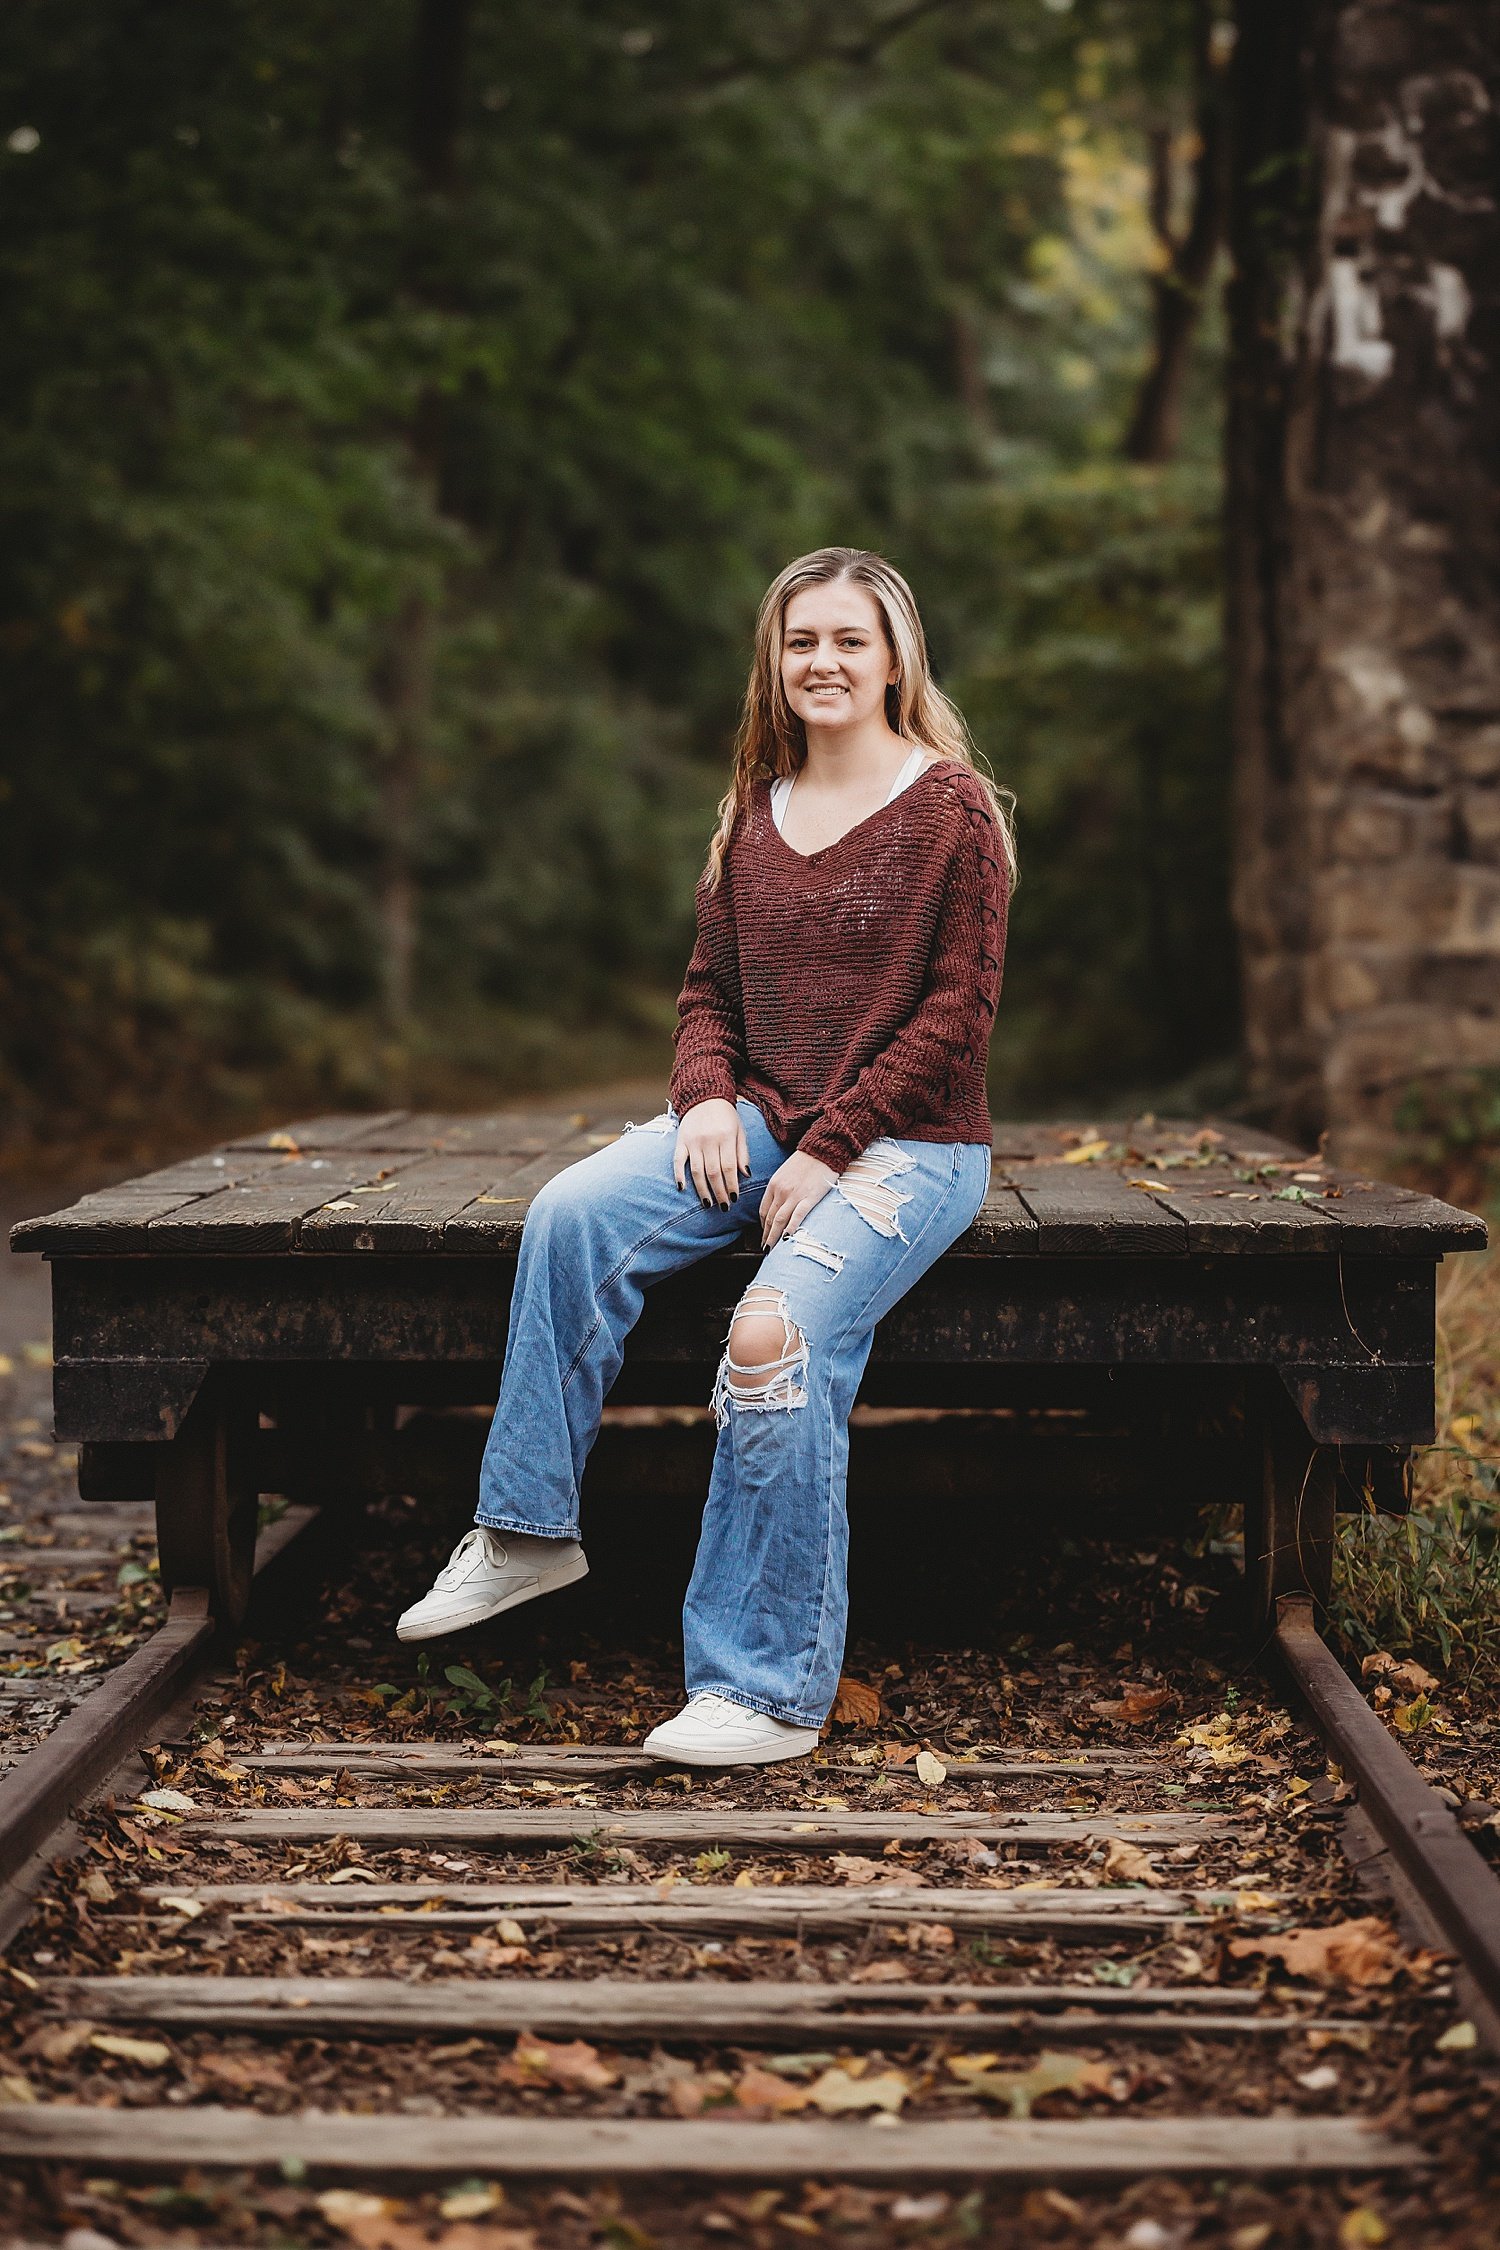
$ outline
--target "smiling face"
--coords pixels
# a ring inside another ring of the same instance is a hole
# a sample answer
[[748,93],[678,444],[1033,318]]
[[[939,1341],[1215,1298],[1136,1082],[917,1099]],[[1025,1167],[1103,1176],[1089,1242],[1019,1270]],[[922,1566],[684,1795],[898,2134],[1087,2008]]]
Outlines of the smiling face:
[[806,728],[847,730],[883,718],[885,690],[897,678],[897,667],[886,636],[880,606],[866,588],[846,578],[803,588],[788,601],[783,621],[781,677],[788,704]]

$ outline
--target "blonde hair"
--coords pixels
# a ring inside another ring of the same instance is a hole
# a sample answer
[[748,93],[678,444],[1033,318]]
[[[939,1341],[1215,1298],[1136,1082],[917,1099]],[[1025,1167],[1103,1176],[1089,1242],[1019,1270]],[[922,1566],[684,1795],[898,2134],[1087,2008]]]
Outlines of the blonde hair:
[[913,594],[901,574],[879,554],[863,550],[830,546],[799,558],[784,568],[765,593],[758,615],[753,659],[735,743],[732,784],[718,806],[719,823],[709,849],[707,879],[710,889],[720,881],[730,837],[756,783],[796,775],[807,758],[805,730],[786,699],[781,670],[785,612],[791,597],[808,587],[847,580],[868,590],[879,608],[897,677],[886,690],[887,717],[893,730],[904,739],[967,765],[976,775],[991,802],[1012,888],[1017,872],[1012,815],[1014,796],[981,770],[963,718],[932,678],[924,631]]

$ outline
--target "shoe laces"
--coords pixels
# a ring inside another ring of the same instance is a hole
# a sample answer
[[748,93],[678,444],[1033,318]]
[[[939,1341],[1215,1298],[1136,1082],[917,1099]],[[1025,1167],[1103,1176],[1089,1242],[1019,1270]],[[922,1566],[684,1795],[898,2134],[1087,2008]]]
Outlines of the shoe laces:
[[477,1553],[482,1553],[485,1559],[498,1563],[504,1560],[503,1548],[497,1555],[489,1546],[489,1535],[483,1527],[476,1526],[464,1534],[447,1563],[438,1574],[435,1584],[438,1589],[449,1590],[461,1583]]
[[699,1691],[690,1700],[688,1708],[696,1715],[715,1725],[723,1725],[744,1719],[749,1715],[744,1708],[714,1691]]

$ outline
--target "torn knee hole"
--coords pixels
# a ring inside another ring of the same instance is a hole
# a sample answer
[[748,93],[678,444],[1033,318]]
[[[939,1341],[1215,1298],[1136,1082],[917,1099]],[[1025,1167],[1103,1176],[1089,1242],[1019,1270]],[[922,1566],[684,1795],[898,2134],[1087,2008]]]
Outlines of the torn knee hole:
[[784,1291],[765,1284],[754,1284],[745,1292],[736,1310],[716,1380],[712,1403],[718,1424],[722,1429],[731,1407],[744,1411],[788,1410],[808,1403],[804,1378],[808,1359],[808,1341],[789,1314]]

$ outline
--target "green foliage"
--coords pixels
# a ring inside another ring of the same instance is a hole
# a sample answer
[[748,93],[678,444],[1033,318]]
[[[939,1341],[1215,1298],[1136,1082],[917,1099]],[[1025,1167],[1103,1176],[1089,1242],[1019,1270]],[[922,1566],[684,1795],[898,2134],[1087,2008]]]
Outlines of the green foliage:
[[1187,1071],[1234,1044],[1224,877],[1226,765],[1216,650],[1213,336],[1195,378],[1184,461],[1170,474],[1122,470],[1115,458],[1145,348],[1143,121],[1180,115],[1184,0],[952,0],[893,37],[889,1],[723,0],[477,2],[451,89],[416,4],[183,0],[15,0],[1,63],[5,421],[0,463],[0,1136],[253,1114],[282,1101],[376,1101],[411,1086],[468,1096],[579,1074],[579,1052],[661,1065],[759,590],[789,554],[830,539],[884,546],[917,584],[939,659],[998,775],[1020,792],[1024,861],[996,1078],[1009,1106]]
[[1478,1485],[1396,1518],[1376,1514],[1360,1515],[1340,1527],[1331,1618],[1347,1644],[1360,1656],[1381,1649],[1393,1655],[1416,1654],[1446,1670],[1456,1666],[1466,1675],[1491,1671],[1500,1653],[1500,1514],[1496,1508],[1494,1472],[1490,1472],[1487,1489]]

